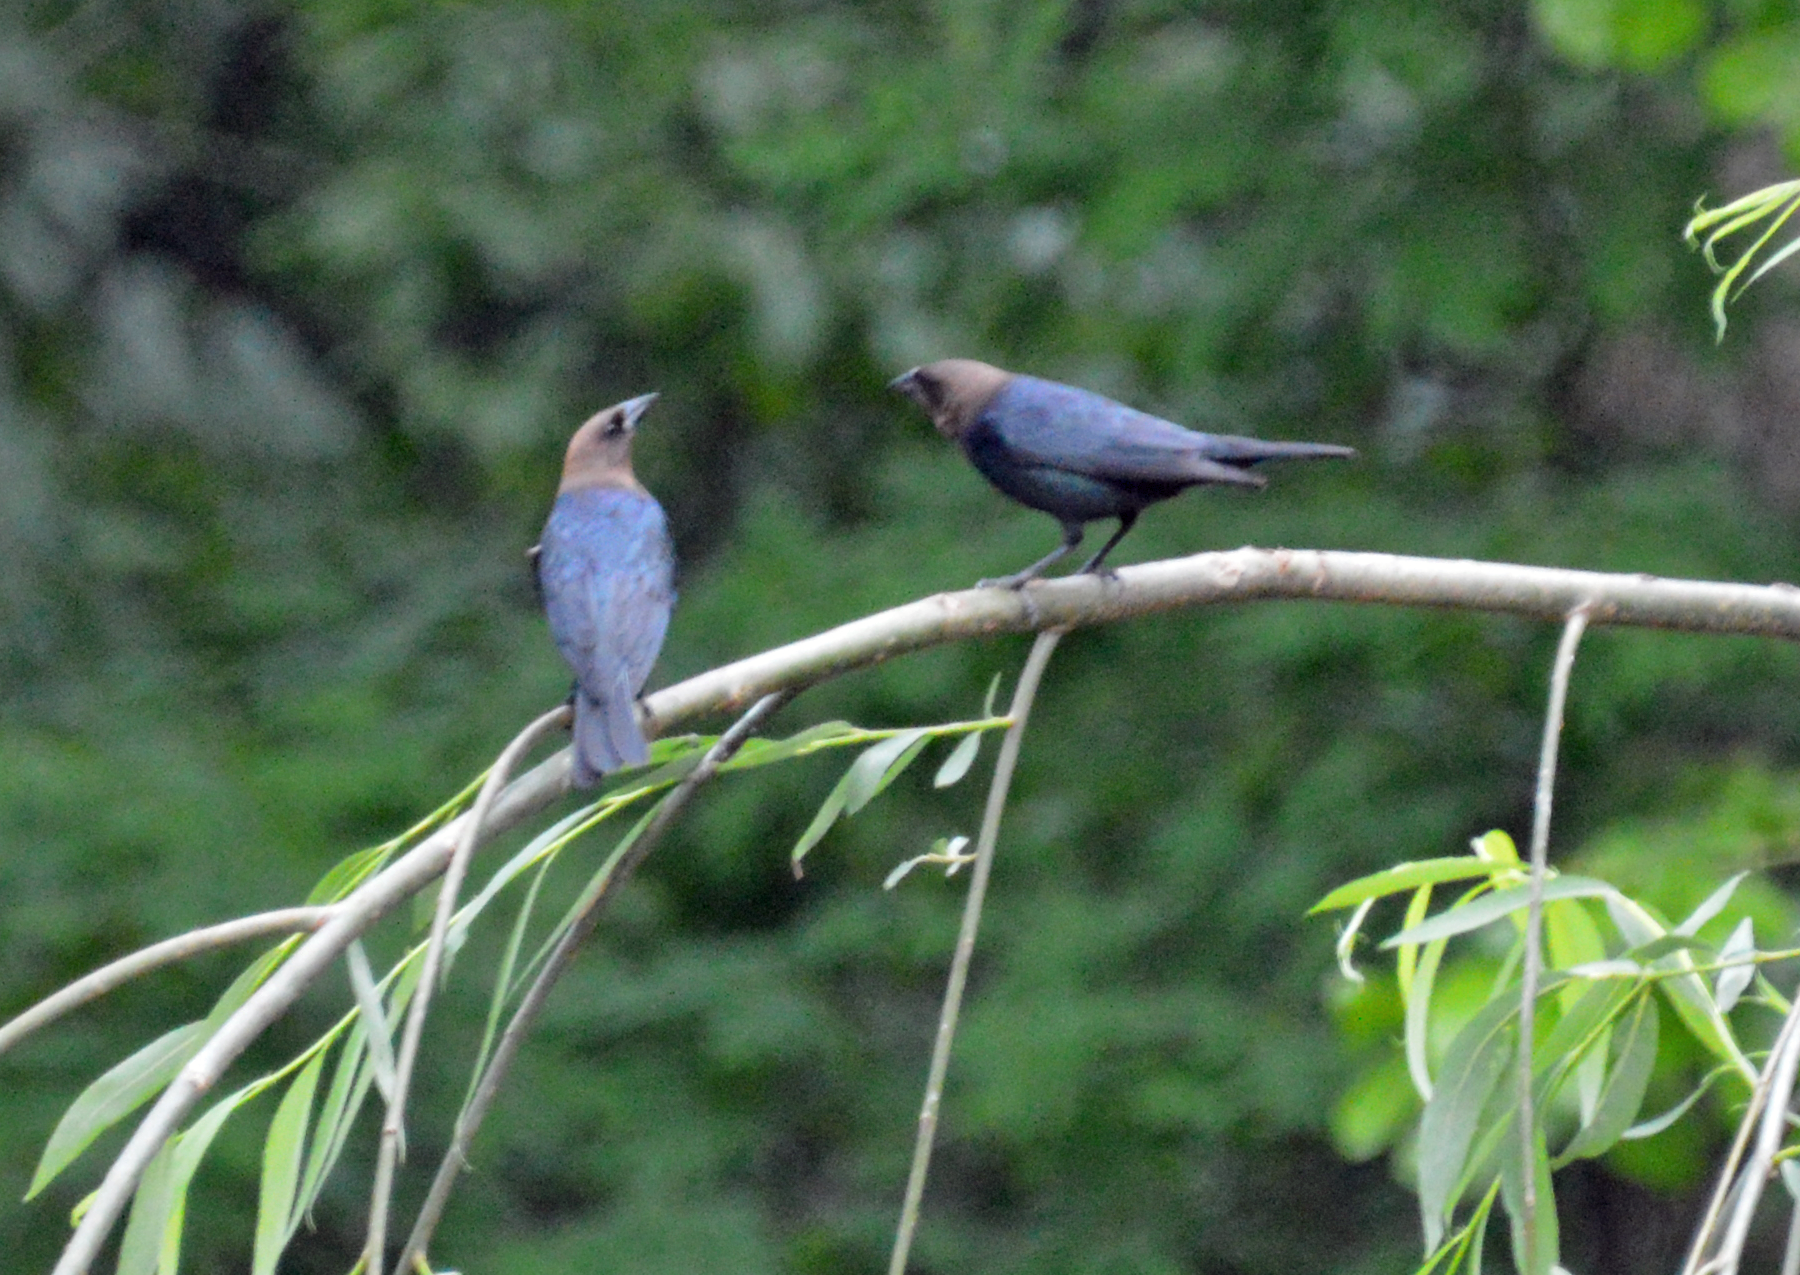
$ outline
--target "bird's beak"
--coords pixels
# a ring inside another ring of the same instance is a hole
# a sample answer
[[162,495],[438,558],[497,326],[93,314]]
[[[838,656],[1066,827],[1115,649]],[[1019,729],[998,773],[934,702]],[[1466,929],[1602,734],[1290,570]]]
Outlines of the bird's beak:
[[621,404],[623,419],[626,428],[634,432],[639,421],[659,396],[659,392],[651,392],[644,395],[628,400]]
[[917,373],[919,369],[915,367],[896,377],[887,384],[887,389],[898,392],[917,402],[922,404],[917,378]]

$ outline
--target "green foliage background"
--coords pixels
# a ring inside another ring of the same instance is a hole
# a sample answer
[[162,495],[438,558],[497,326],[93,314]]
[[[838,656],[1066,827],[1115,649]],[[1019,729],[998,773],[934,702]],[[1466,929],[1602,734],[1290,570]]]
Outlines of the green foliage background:
[[[916,361],[962,353],[1088,385],[1193,424],[1358,444],[1361,464],[1282,471],[1266,496],[1197,494],[1148,515],[1124,561],[1255,541],[1755,580],[1800,579],[1791,456],[1800,391],[1779,379],[1793,287],[1777,277],[1749,298],[1724,354],[1708,351],[1704,272],[1676,237],[1695,194],[1737,195],[1772,137],[1800,155],[1800,25],[1778,3],[1641,0],[836,4],[620,3],[469,6],[100,0],[12,5],[0,31],[0,988],[10,1011],[108,956],[197,923],[292,901],[342,853],[390,834],[453,791],[566,682],[522,574],[568,431],[595,406],[657,387],[638,466],[670,511],[684,570],[662,681],[1031,559],[1054,543],[1049,520],[1004,504],[882,383]],[[1071,638],[1052,667],[1017,784],[917,1260],[922,1271],[1398,1270],[1417,1253],[1413,1202],[1379,1158],[1385,1089],[1365,1073],[1392,1045],[1375,1002],[1342,999],[1325,926],[1300,916],[1334,882],[1392,860],[1453,853],[1490,825],[1524,831],[1551,633],[1513,620],[1272,604],[1159,618]],[[834,833],[795,883],[784,853],[838,772],[822,759],[723,782],[646,874],[557,998],[441,1234],[440,1259],[488,1272],[878,1270],[897,1203],[960,886],[921,876],[883,895],[889,866],[977,820],[975,783],[938,795],[912,776]],[[1577,667],[1554,853],[1603,850],[1609,872],[1676,911],[1742,863],[1780,862],[1800,833],[1795,652],[1764,643],[1597,632]],[[38,1146],[77,1087],[166,1025],[200,1013],[234,966],[217,959],[134,988],[0,1061],[0,1190],[18,1197]],[[1687,1124],[1563,1188],[1565,1252],[1580,1271],[1666,1269],[1719,1124]],[[804,696],[782,719],[902,724],[968,714],[1024,647],[1003,641],[921,655]],[[192,1270],[241,1267],[258,1151],[251,1122],[229,1129],[192,1212]],[[417,1166],[440,1144],[483,1013],[485,988],[464,980],[438,1010],[412,1135]],[[366,1164],[351,1164],[289,1259],[294,1272],[344,1270],[359,1243]],[[42,1268],[107,1144],[45,1202],[0,1211],[9,1266]],[[349,997],[320,994],[266,1055],[307,1040]]]

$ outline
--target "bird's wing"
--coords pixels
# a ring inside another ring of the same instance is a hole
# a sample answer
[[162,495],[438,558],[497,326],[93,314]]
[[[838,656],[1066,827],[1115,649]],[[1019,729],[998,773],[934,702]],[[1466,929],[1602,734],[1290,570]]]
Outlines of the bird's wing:
[[1213,482],[1260,486],[1264,480],[1237,467],[1253,460],[1249,457],[1239,458],[1231,448],[1215,457],[1209,447],[1218,437],[1199,433],[1081,389],[1018,375],[996,396],[983,414],[1012,454],[1021,460],[1105,480],[1128,482]]
[[1327,444],[1286,442],[1198,432],[1136,410],[1089,391],[1019,375],[996,396],[985,413],[1009,449],[1023,459],[1096,478],[1115,481],[1214,482],[1261,486],[1264,480],[1246,469],[1264,460],[1354,456],[1353,449]]

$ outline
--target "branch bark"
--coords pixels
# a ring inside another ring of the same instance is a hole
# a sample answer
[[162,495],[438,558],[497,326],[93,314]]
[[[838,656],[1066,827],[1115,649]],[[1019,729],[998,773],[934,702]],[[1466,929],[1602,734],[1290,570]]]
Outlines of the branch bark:
[[[659,735],[708,714],[742,709],[770,692],[804,687],[932,645],[1006,633],[1092,626],[1178,608],[1253,600],[1308,599],[1512,613],[1559,622],[1581,602],[1590,605],[1590,624],[1800,639],[1800,590],[1788,584],[1756,586],[1384,554],[1245,548],[1120,568],[1114,577],[1078,576],[1031,583],[1025,590],[977,589],[941,594],[879,613],[696,676],[650,696],[645,705],[648,732]],[[336,915],[305,942],[187,1064],[147,1114],[108,1171],[54,1270],[54,1275],[86,1275],[150,1161],[234,1059],[320,975],[348,945],[386,912],[442,874],[465,827],[466,815],[440,828],[337,905]],[[481,842],[489,841],[556,802],[568,791],[570,759],[566,748],[520,777],[501,794],[481,830]]]

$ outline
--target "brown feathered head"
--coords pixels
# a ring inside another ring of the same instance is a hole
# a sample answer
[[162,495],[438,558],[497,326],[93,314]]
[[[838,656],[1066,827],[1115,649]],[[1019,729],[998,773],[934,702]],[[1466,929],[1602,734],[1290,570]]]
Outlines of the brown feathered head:
[[896,378],[888,385],[919,404],[928,414],[939,431],[949,438],[961,438],[986,406],[1014,375],[985,363],[967,359],[947,359],[916,367]]
[[658,396],[653,392],[605,408],[588,419],[571,437],[566,453],[559,493],[598,487],[641,489],[633,473],[631,461],[631,442],[638,422]]

